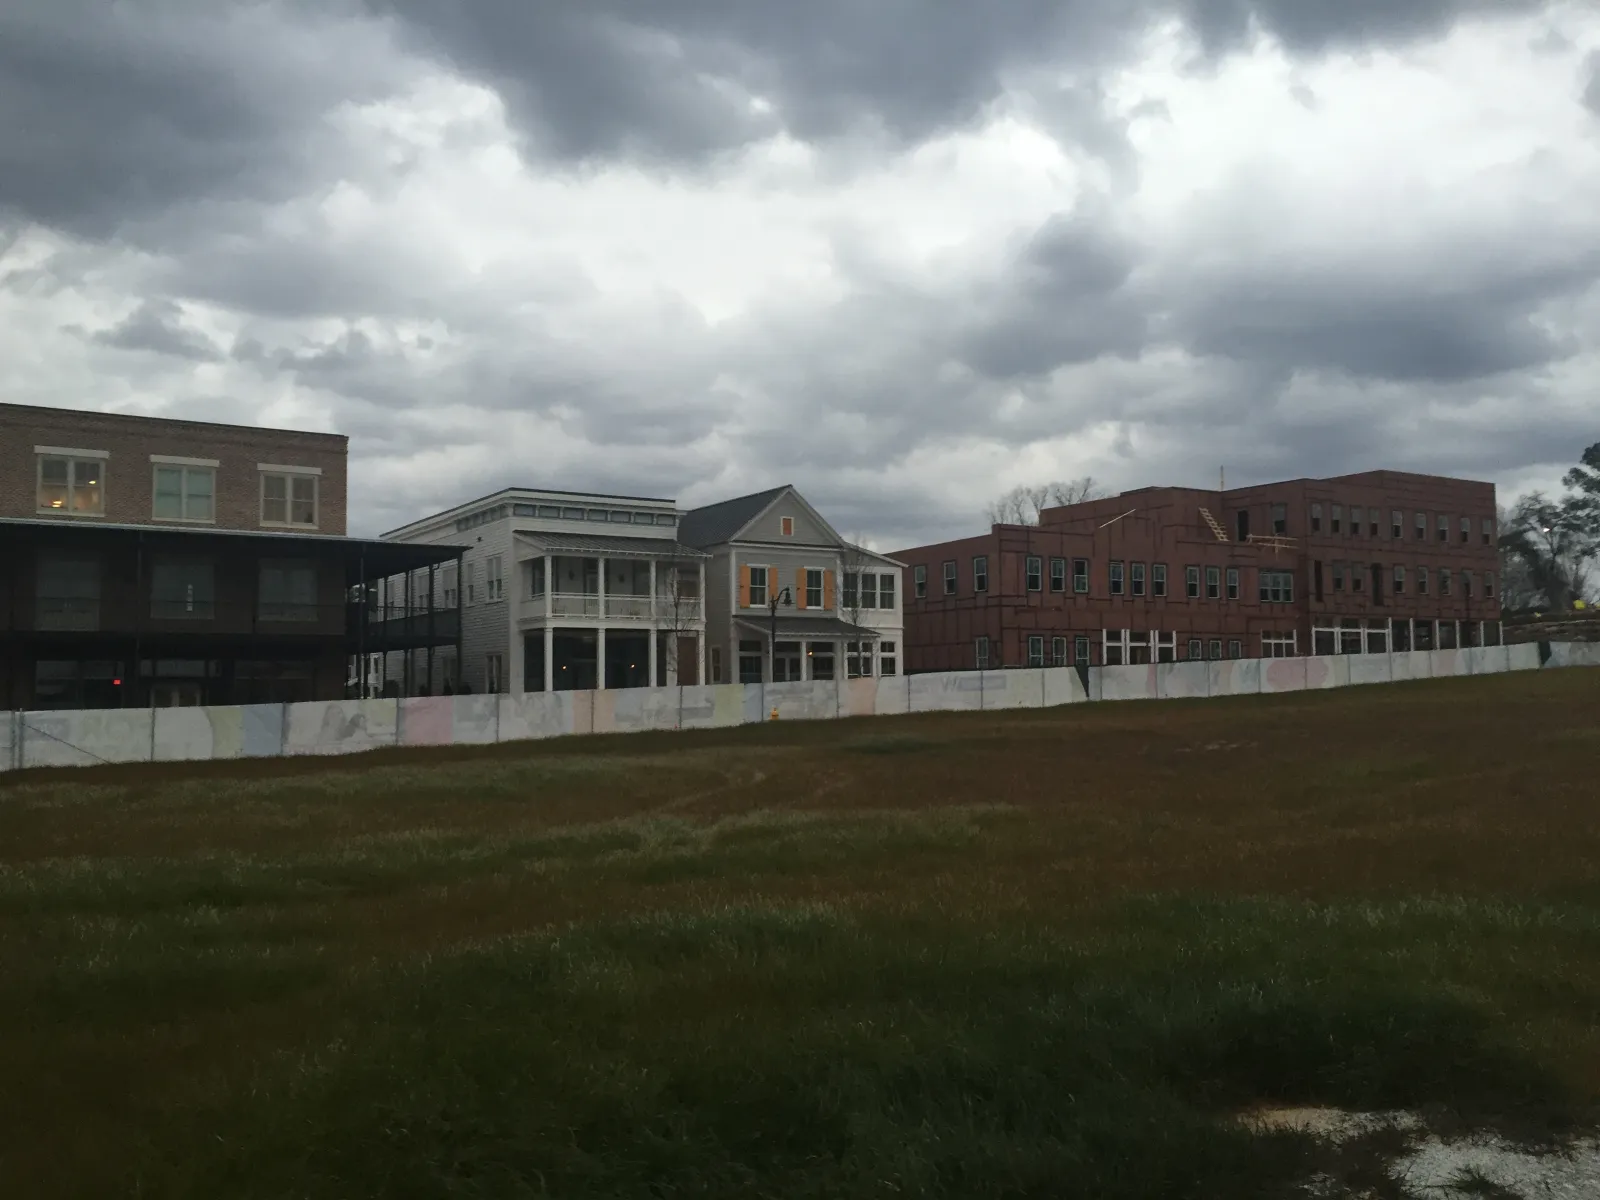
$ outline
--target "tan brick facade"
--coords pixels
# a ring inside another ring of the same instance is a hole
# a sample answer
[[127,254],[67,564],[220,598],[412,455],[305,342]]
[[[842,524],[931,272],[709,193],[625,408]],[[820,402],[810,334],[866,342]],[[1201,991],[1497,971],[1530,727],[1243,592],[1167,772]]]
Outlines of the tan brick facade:
[[[339,435],[275,430],[115,414],[0,404],[0,517],[25,518],[58,515],[62,520],[192,527],[196,522],[157,519],[154,514],[154,456],[216,462],[214,520],[206,524],[217,529],[252,530],[283,528],[263,522],[261,464],[315,471],[317,499],[315,527],[301,527],[304,532],[341,536],[346,533],[348,438]],[[38,447],[91,451],[103,461],[103,516],[40,512]]]

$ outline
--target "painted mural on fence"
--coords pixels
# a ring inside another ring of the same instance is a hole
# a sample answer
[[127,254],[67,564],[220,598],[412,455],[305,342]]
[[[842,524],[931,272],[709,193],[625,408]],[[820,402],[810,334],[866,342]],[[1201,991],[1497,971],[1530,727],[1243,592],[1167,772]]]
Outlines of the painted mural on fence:
[[1550,646],[1545,664],[1537,645],[1268,660],[1246,660],[935,674],[837,681],[420,698],[174,709],[10,713],[0,718],[0,769],[149,761],[185,761],[351,753],[391,746],[473,745],[589,734],[728,727],[769,720],[820,720],[929,712],[994,711],[1112,700],[1200,699],[1253,694],[1284,694],[1303,690],[1556,667],[1600,666],[1600,644],[1570,643]]

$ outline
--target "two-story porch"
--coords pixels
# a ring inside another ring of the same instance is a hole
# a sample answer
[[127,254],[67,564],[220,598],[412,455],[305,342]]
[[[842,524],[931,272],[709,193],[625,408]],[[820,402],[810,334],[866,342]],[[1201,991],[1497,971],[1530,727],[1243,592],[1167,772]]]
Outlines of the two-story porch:
[[660,686],[676,682],[699,683],[704,677],[705,635],[705,554],[665,538],[588,537],[581,535],[521,532],[516,535],[517,599],[515,641],[521,652],[521,689],[531,692]]

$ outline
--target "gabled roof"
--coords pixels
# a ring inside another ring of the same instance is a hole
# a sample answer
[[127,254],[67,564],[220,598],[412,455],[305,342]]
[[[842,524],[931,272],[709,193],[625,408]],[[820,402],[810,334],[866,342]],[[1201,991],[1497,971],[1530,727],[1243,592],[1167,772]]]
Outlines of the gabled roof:
[[782,495],[791,489],[791,485],[784,485],[766,491],[724,501],[685,512],[679,517],[678,536],[683,543],[703,548],[720,545],[731,540]]

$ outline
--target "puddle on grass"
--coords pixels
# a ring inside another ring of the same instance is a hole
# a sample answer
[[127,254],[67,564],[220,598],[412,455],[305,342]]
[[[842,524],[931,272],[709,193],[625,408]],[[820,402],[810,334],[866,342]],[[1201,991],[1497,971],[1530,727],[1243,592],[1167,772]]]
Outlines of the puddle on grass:
[[[1337,1145],[1392,1131],[1403,1138],[1405,1148],[1388,1161],[1388,1175],[1410,1196],[1441,1200],[1590,1200],[1600,1196],[1600,1138],[1582,1138],[1547,1151],[1532,1150],[1485,1131],[1444,1138],[1430,1131],[1418,1116],[1408,1112],[1364,1113],[1325,1108],[1289,1107],[1252,1110],[1240,1118],[1249,1127],[1263,1133],[1302,1131]],[[1375,1193],[1351,1190],[1325,1176],[1307,1182],[1303,1195],[1309,1200],[1357,1200]]]

